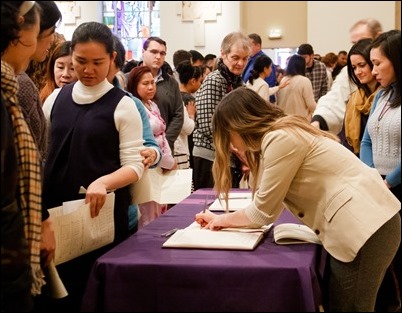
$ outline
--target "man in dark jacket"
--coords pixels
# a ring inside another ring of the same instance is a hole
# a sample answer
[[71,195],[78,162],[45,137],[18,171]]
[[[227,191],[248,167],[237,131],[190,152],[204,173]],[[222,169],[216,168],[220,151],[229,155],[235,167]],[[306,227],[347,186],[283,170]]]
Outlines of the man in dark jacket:
[[183,105],[179,86],[176,80],[168,71],[169,70],[168,65],[165,61],[167,47],[165,41],[158,37],[150,37],[143,43],[143,61],[142,65],[148,66],[151,70],[156,82],[157,89],[154,101],[157,103],[162,117],[166,123],[166,137],[169,143],[172,153],[174,153],[174,143],[181,131],[183,123]]

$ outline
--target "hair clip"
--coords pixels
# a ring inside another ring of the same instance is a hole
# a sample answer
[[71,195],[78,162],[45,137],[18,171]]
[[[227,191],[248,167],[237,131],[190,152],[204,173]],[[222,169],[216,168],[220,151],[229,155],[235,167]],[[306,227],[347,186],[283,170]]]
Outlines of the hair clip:
[[19,8],[19,15],[22,16],[23,16],[29,12],[35,4],[35,1],[24,1]]

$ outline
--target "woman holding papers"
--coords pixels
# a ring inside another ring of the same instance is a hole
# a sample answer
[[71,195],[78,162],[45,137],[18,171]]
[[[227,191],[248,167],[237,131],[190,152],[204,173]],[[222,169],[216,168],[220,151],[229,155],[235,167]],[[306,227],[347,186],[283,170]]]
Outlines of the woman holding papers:
[[[140,152],[143,148],[142,127],[141,117],[132,98],[126,95],[124,91],[108,82],[107,75],[116,55],[112,32],[105,24],[94,22],[79,24],[73,33],[71,44],[73,65],[78,81],[57,89],[46,99],[43,109],[50,126],[50,139],[49,154],[45,165],[44,188],[43,196],[45,205],[50,208],[60,206],[63,202],[81,198],[79,191],[81,186],[86,187],[85,201],[89,204],[91,217],[95,219],[104,204],[108,190],[115,190],[114,217],[115,236],[113,244],[117,244],[129,236],[128,210],[131,200],[129,185],[138,181],[142,176],[144,169]],[[79,311],[82,297],[90,270],[96,258],[109,247],[104,247],[62,264],[58,266],[59,273],[70,295],[56,309],[74,312]]]
[[231,187],[230,156],[230,144],[245,154],[250,170],[250,184],[254,192],[253,202],[244,209],[229,214],[215,214],[209,211],[197,214],[195,218],[204,227],[217,230],[223,227],[261,226],[274,222],[286,206],[291,212],[316,233],[329,254],[328,269],[328,311],[374,311],[376,296],[386,270],[390,264],[398,248],[401,239],[400,202],[387,188],[378,172],[364,164],[349,150],[340,144],[335,136],[312,127],[303,117],[292,115],[287,116],[280,108],[268,104],[254,91],[244,88],[239,88],[226,95],[216,108],[212,121],[216,156],[213,166],[213,174],[216,193],[225,195],[226,201]]
[[[148,117],[154,137],[161,150],[162,154],[159,166],[165,171],[173,170],[177,168],[177,164],[174,158],[166,136],[166,123],[161,115],[158,105],[153,101],[156,93],[156,81],[149,66],[139,66],[132,69],[128,75],[127,86],[127,90],[142,101]],[[138,228],[148,225],[151,221],[155,219],[167,210],[167,204],[161,204],[154,201],[150,201],[145,203],[141,203],[139,206],[140,215],[138,223]]]

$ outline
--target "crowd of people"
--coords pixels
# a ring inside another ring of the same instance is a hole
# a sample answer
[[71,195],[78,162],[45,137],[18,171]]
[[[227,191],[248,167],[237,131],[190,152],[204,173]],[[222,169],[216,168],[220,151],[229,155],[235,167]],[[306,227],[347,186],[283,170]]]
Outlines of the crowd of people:
[[[238,31],[229,33],[222,39],[219,56],[213,54],[203,55],[195,50],[179,50],[173,53],[174,68],[166,62],[167,44],[162,38],[151,36],[144,41],[141,61],[126,60],[125,47],[106,25],[98,22],[84,22],[76,28],[70,41],[55,32],[62,15],[54,1],[2,1],[1,113],[2,276],[1,301],[2,312],[15,311],[79,311],[87,280],[96,259],[168,210],[172,204],[151,202],[134,204],[130,188],[151,168],[159,168],[164,172],[192,168],[193,189],[213,188],[227,200],[231,188],[245,187],[253,190],[253,202],[248,208],[227,214],[215,214],[207,210],[196,215],[195,220],[206,228],[218,230],[224,227],[260,226],[274,222],[285,207],[317,234],[329,256],[327,261],[323,304],[326,311],[389,311],[391,305],[400,304],[401,112],[400,30],[383,31],[379,22],[373,19],[360,20],[350,28],[351,50],[326,55],[320,60],[310,43],[302,43],[295,54],[289,57],[286,69],[280,69],[262,49],[261,37],[254,33],[247,35]],[[114,239],[112,243],[57,266],[60,277],[68,291],[68,297],[53,299],[48,295],[47,270],[57,250],[54,230],[48,210],[67,201],[85,199],[93,219],[98,216],[110,189],[115,192],[114,215]],[[85,194],[78,193],[81,187],[85,188]]]

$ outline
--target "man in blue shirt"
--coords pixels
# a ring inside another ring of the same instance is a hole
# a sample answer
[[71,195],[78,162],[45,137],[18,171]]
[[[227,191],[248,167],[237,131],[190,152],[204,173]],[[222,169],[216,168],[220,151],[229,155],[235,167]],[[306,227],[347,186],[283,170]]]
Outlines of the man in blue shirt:
[[[261,37],[257,33],[253,33],[248,35],[250,40],[251,54],[249,58],[248,62],[243,72],[242,77],[243,81],[247,84],[251,72],[254,66],[255,61],[258,56],[265,54],[261,49],[262,43]],[[265,78],[265,81],[268,83],[269,87],[274,87],[277,85],[276,76],[276,68],[273,63],[271,73],[269,77]],[[276,103],[276,95],[271,95],[268,100],[272,103]]]

